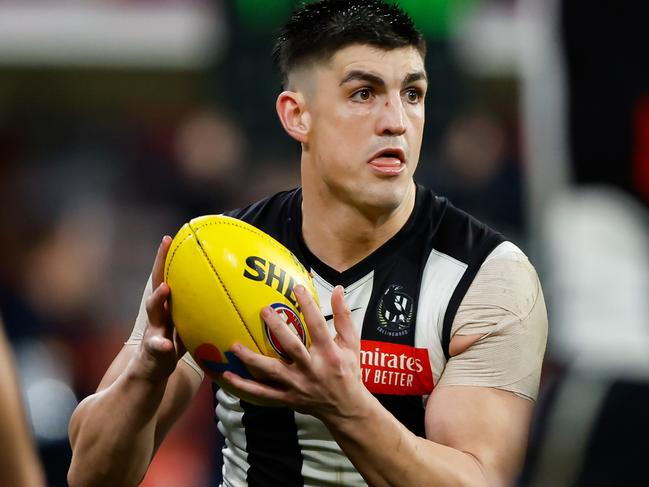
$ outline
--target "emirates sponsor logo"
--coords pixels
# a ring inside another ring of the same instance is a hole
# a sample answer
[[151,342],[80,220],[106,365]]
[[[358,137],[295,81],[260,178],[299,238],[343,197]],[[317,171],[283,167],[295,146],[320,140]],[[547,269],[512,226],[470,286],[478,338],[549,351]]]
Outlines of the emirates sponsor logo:
[[378,341],[362,340],[360,353],[362,377],[364,383],[370,392],[377,394],[404,395],[421,395],[430,394],[434,387],[432,373],[427,349],[404,345]]

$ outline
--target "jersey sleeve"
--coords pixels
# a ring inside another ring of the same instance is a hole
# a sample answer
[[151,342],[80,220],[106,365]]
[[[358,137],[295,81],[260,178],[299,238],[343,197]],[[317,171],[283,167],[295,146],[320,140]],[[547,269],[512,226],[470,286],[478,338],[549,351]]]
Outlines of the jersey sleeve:
[[449,359],[438,385],[471,385],[492,387],[513,392],[531,400],[536,400],[538,392],[542,362],[546,346],[548,326],[545,303],[537,273],[525,255],[512,244],[503,244],[486,259],[466,294],[456,314],[451,331],[452,335],[483,335],[480,339],[463,352]]
[[[142,341],[147,324],[147,317],[145,304],[147,298],[153,293],[151,276],[150,275],[145,287],[136,319],[134,327],[129,338],[125,343],[125,345],[139,345]],[[194,360],[189,353],[185,353],[181,359],[185,362],[203,378],[204,374],[198,365]]]

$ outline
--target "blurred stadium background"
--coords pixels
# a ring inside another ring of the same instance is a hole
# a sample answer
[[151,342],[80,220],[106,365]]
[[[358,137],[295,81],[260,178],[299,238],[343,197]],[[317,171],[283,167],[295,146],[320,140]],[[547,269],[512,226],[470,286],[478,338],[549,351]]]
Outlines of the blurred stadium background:
[[[19,368],[28,412],[50,486],[64,486],[70,452],[67,440],[67,421],[77,402],[91,392],[130,331],[159,239],[193,216],[226,210],[298,184],[298,149],[281,130],[273,108],[280,83],[269,59],[274,33],[296,2],[287,0],[0,0],[0,306]],[[634,469],[644,461],[640,442],[649,431],[649,228],[646,215],[649,202],[649,4],[644,0],[575,2],[567,0],[401,0],[429,40],[427,126],[418,179],[503,232],[528,252],[541,274],[550,313],[551,333],[539,409],[522,486],[630,485]],[[208,386],[163,445],[142,486],[210,486],[218,475],[218,441]]]

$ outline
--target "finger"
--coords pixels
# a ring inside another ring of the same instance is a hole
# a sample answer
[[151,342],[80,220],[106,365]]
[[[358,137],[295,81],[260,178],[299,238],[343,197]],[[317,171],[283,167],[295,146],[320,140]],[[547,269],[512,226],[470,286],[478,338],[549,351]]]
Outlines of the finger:
[[286,384],[290,383],[287,372],[285,363],[278,359],[257,353],[240,344],[236,344],[230,349],[244,365],[251,375],[258,380],[277,383]]
[[174,350],[174,346],[173,341],[160,335],[150,335],[145,339],[143,343],[145,351],[149,352],[152,355],[157,356],[162,354],[166,354]]
[[168,328],[169,322],[168,314],[165,308],[165,303],[170,293],[169,286],[165,283],[161,283],[156,287],[151,295],[147,299],[145,304],[149,325],[157,328],[161,327]]
[[278,313],[270,307],[263,307],[260,313],[262,319],[267,325],[272,333],[277,339],[288,356],[294,361],[299,364],[306,365],[310,359],[309,353],[302,341],[291,329]]
[[294,289],[295,294],[305,319],[311,338],[312,344],[321,344],[329,342],[332,340],[327,327],[326,322],[322,313],[312,296],[303,285],[297,285]]
[[253,380],[244,378],[230,371],[223,372],[222,378],[227,384],[227,389],[239,397],[252,397],[259,400],[263,400],[264,404],[275,405],[285,405],[286,392],[271,385],[266,384]]
[[138,360],[133,361],[133,365],[138,372],[138,376],[147,377],[150,379],[157,381],[168,378],[175,368],[177,363],[178,358],[175,352],[174,346],[171,340],[160,335],[149,335],[144,338],[141,347],[141,353]]
[[352,318],[352,314],[344,299],[344,291],[342,286],[336,286],[331,297],[331,304],[334,317],[334,326],[338,336],[345,344],[357,346],[358,342],[357,332],[356,332]]
[[172,238],[166,235],[162,239],[162,240],[158,248],[152,271],[152,281],[153,289],[155,289],[163,282],[164,278],[164,270],[166,257],[172,241]]

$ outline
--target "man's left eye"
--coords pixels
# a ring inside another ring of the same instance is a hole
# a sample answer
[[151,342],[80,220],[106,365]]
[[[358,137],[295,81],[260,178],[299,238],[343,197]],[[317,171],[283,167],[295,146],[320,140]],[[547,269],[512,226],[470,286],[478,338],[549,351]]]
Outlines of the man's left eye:
[[412,103],[416,103],[420,101],[421,95],[418,90],[414,89],[408,89],[406,92],[406,98],[408,102]]

